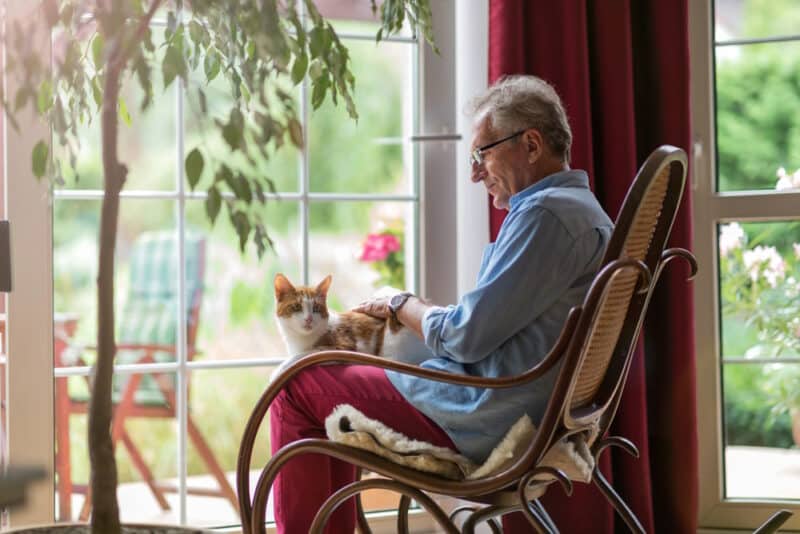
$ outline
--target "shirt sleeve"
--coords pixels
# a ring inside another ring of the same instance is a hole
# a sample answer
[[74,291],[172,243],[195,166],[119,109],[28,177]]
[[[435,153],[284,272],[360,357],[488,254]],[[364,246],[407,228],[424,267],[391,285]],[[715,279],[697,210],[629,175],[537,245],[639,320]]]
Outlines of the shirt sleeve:
[[475,289],[464,295],[456,306],[431,308],[423,317],[422,326],[426,343],[436,355],[463,363],[473,363],[483,359],[499,348],[510,338],[533,321],[564,294],[581,274],[585,266],[577,257],[573,238],[557,217],[544,208],[534,207],[520,213],[509,215],[480,276]]

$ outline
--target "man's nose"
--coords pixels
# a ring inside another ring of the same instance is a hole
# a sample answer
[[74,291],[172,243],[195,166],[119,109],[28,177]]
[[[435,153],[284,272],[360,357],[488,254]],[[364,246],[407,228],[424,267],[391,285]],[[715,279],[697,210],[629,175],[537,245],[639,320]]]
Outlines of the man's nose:
[[471,175],[470,175],[472,183],[477,183],[485,179],[487,173],[483,164],[475,165],[474,163],[471,167]]

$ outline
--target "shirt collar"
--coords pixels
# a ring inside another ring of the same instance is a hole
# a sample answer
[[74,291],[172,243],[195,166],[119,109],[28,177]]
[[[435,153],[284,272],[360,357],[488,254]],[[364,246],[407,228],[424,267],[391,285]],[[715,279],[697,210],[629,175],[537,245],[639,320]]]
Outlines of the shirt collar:
[[552,187],[560,187],[589,188],[588,176],[584,170],[568,170],[555,173],[544,178],[531,185],[510,197],[509,202],[509,210],[512,209],[521,202],[526,199],[545,189]]

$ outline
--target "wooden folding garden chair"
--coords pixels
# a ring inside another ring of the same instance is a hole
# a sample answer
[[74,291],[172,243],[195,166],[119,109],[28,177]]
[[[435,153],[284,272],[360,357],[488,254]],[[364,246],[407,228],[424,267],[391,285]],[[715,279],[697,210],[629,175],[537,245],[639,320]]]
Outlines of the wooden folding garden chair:
[[[176,358],[178,294],[178,244],[173,231],[145,232],[135,242],[131,252],[129,286],[119,321],[116,364],[136,364],[174,362]],[[116,378],[113,391],[114,413],[112,425],[112,443],[122,442],[134,466],[163,510],[169,510],[170,506],[163,493],[178,490],[174,485],[169,486],[157,481],[125,424],[129,418],[175,418],[177,413],[174,373],[125,374]],[[69,449],[69,413],[87,413],[88,397],[67,393],[63,386],[56,402],[58,413],[62,414],[56,421],[59,452],[57,470],[61,508],[59,516],[70,520],[70,495],[74,492],[87,494],[79,518],[86,521],[91,507],[91,497],[88,486],[74,486],[71,481]],[[187,358],[192,359],[197,353],[196,340],[202,296],[205,265],[205,241],[200,235],[189,233],[184,240]],[[219,488],[187,488],[188,493],[227,498],[236,509],[236,495],[212,451],[188,410],[188,436]],[[86,365],[80,356],[74,364]]]
[[[676,257],[688,260],[694,274],[697,264],[689,251],[665,248],[685,184],[687,155],[680,149],[663,145],[648,158],[633,181],[618,218],[601,269],[596,276],[582,305],[571,309],[557,343],[539,364],[517,377],[485,378],[450,374],[346,351],[328,351],[311,355],[290,365],[267,389],[252,412],[241,442],[237,474],[240,511],[244,533],[263,533],[269,490],[281,467],[292,457],[309,453],[325,454],[386,477],[359,480],[338,490],[321,506],[311,530],[320,533],[333,510],[347,499],[369,488],[383,488],[401,493],[398,515],[398,532],[408,533],[407,513],[411,498],[427,510],[445,532],[456,533],[454,515],[466,511],[462,506],[449,517],[426,493],[451,496],[481,505],[466,510],[469,514],[462,525],[463,532],[472,533],[477,524],[486,520],[494,532],[500,532],[496,517],[518,510],[541,532],[559,531],[537,498],[556,480],[571,494],[572,482],[562,471],[541,465],[546,454],[561,441],[579,435],[597,435],[590,444],[595,460],[609,446],[619,446],[638,456],[638,452],[630,440],[606,435],[616,412],[648,304],[663,266]],[[497,473],[475,480],[453,480],[400,466],[374,454],[323,439],[305,439],[289,444],[276,453],[263,470],[251,499],[249,477],[255,436],[272,400],[293,376],[309,366],[332,363],[372,365],[450,384],[487,388],[536,387],[535,380],[557,364],[561,366],[543,418],[524,453]],[[596,460],[592,480],[633,531],[644,532],[636,516],[601,474]],[[359,530],[371,532],[359,505]]]

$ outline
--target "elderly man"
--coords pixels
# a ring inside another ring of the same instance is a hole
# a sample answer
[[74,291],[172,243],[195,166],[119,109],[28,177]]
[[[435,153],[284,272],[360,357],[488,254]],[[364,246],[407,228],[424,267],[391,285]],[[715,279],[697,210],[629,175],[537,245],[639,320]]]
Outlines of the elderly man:
[[[537,364],[554,344],[570,308],[581,302],[599,265],[614,226],[590,190],[586,172],[569,168],[571,132],[561,101],[551,85],[533,76],[515,76],[500,80],[473,101],[474,131],[470,158],[472,182],[483,182],[497,208],[509,211],[495,242],[485,249],[475,289],[464,295],[457,304],[444,307],[432,305],[408,293],[364,303],[357,310],[383,318],[391,314],[423,338],[434,356],[420,365],[454,373],[491,377],[519,374]],[[347,403],[412,438],[455,449],[480,464],[513,424],[526,412],[535,422],[541,419],[555,376],[555,369],[539,379],[538,386],[493,390],[456,386],[361,366],[326,366],[311,369],[297,376],[272,404],[271,427],[273,451],[290,442],[305,437],[324,437],[324,419],[337,404]],[[354,479],[353,469],[334,460],[321,457],[288,464],[275,484],[276,518],[280,532],[305,532],[319,504],[337,488]],[[329,532],[354,532],[354,507],[337,510],[330,524]],[[507,531],[520,532],[519,525],[508,526]]]

